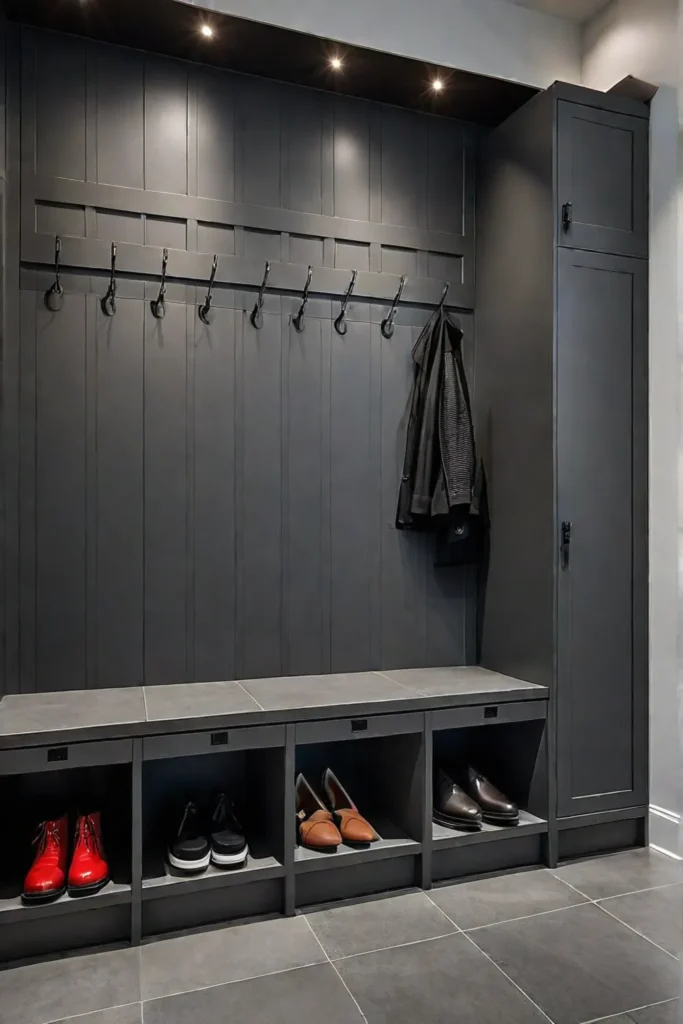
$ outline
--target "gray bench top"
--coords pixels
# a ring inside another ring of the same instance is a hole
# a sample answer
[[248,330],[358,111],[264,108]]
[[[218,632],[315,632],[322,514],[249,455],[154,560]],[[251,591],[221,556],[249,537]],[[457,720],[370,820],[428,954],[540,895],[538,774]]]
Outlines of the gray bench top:
[[191,683],[111,689],[8,695],[0,703],[0,749],[45,743],[116,738],[212,728],[292,722],[370,714],[387,713],[548,698],[547,688],[477,667],[411,669],[275,678],[224,682]]

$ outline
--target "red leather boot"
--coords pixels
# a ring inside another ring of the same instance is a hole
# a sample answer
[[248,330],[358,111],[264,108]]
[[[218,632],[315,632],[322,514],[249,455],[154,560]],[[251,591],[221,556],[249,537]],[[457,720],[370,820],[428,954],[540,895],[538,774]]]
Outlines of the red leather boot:
[[100,818],[100,813],[96,813],[78,816],[75,834],[73,854],[68,874],[68,891],[70,896],[82,896],[94,894],[109,882],[109,872],[103,848]]
[[23,902],[30,904],[48,902],[56,899],[66,891],[66,875],[68,852],[68,820],[65,814],[62,818],[41,822],[34,842],[38,847],[34,861],[25,879],[22,895]]

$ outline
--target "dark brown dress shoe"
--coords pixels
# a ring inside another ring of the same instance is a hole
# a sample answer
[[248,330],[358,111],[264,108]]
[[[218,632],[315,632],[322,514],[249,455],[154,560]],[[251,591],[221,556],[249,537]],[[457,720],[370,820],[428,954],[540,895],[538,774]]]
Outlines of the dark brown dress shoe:
[[482,823],[482,813],[480,808],[442,769],[436,768],[434,777],[433,821],[450,828],[475,831],[481,829]]
[[333,814],[344,842],[353,845],[360,844],[365,845],[378,841],[379,837],[367,820],[361,816],[356,806],[329,767],[323,774],[322,787],[329,806]]
[[303,775],[299,774],[296,781],[296,805],[299,840],[301,845],[319,850],[334,851],[342,841],[340,833],[334,822],[332,814],[324,806]]
[[466,770],[463,785],[467,793],[481,808],[484,821],[496,825],[513,826],[519,823],[519,811],[517,805],[509,799],[500,791],[484,776],[473,768],[469,766]]

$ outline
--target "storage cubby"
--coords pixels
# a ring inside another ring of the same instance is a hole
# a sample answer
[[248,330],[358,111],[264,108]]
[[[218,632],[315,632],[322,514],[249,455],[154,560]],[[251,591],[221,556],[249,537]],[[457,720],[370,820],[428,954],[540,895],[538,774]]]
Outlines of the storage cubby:
[[[475,724],[439,728],[457,722],[458,713],[435,713],[433,737],[433,769],[440,767],[457,782],[468,765],[473,767],[519,807],[518,825],[504,826],[484,822],[480,831],[460,830],[432,821],[432,879],[437,880],[504,869],[542,861],[548,828],[546,718],[532,717],[527,720],[518,720],[523,714],[537,715],[541,709],[500,705],[486,710]],[[469,723],[472,716],[463,714],[463,721]]]
[[[377,721],[364,720],[306,726],[297,731],[297,738],[320,734],[322,742],[296,743],[296,776],[301,772],[323,801],[322,777],[326,767],[332,770],[359,810],[379,835],[379,841],[367,845],[351,846],[343,843],[330,853],[312,849],[298,842],[294,854],[296,881],[296,901],[298,905],[327,902],[415,884],[417,880],[418,858],[422,851],[424,772],[424,738],[422,733],[372,736],[365,738],[342,738],[361,723]],[[395,716],[394,728],[401,730],[400,716]],[[325,739],[333,730],[337,730],[340,737]],[[363,729],[352,735],[364,736]]]
[[[143,900],[142,925],[143,935],[264,913],[284,911],[284,747],[237,750],[148,760],[143,763],[142,786],[142,888]],[[194,874],[183,872],[169,865],[166,854],[169,841],[176,835],[187,801],[192,800],[209,815],[217,797],[222,792],[230,800],[247,839],[249,851],[245,865],[232,868],[217,867],[212,864],[204,871]]]
[[[71,752],[81,753],[74,744],[67,747],[52,748],[64,761],[47,761],[47,753],[35,748],[25,766],[45,760],[45,769],[0,776],[0,797],[6,818],[13,825],[3,840],[2,872],[0,878],[0,960],[18,960],[89,946],[130,941],[132,856],[131,839],[132,818],[131,764],[93,765],[59,768],[60,762],[68,765]],[[108,884],[97,893],[76,897],[67,893],[48,903],[24,904],[21,898],[24,880],[36,854],[35,839],[41,822],[68,814],[68,848],[67,871],[73,849],[73,837],[78,812],[100,812],[103,843],[110,876]],[[23,758],[17,757],[19,767]]]

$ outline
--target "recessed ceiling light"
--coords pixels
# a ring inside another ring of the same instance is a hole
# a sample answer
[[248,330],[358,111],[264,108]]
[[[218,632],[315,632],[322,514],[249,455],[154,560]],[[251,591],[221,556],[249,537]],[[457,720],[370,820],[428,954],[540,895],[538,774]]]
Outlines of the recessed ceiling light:
[[330,65],[332,69],[336,71],[340,71],[343,66],[343,61],[339,56],[335,56],[330,59]]
[[214,34],[213,30],[209,24],[203,24],[201,28],[201,34],[206,38],[212,38]]
[[432,87],[433,91],[437,92],[437,93],[442,91],[444,86],[443,85],[443,81],[437,77],[432,82]]

